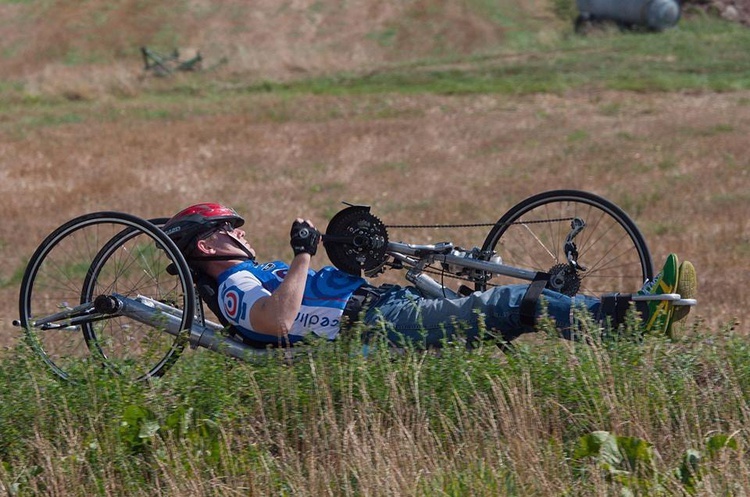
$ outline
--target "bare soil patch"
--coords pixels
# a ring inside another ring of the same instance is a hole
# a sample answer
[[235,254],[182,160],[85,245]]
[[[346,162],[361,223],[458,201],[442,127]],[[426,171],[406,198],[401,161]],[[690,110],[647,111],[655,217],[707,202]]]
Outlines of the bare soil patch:
[[[491,222],[524,197],[547,189],[574,188],[596,192],[619,204],[632,215],[648,239],[656,264],[671,250],[696,263],[700,280],[700,305],[689,317],[716,326],[739,320],[738,329],[747,332],[746,312],[750,299],[744,285],[750,280],[750,159],[746,138],[750,133],[750,93],[704,94],[642,94],[598,92],[520,97],[489,95],[453,97],[435,96],[289,97],[266,95],[233,96],[227,112],[206,117],[101,119],[102,115],[118,111],[118,104],[81,102],[75,109],[83,121],[27,127],[20,116],[0,133],[0,281],[6,282],[0,289],[0,343],[7,345],[20,333],[9,324],[17,315],[18,277],[36,246],[55,227],[79,214],[100,210],[119,210],[145,217],[165,216],[192,202],[214,200],[232,205],[249,218],[249,233],[263,258],[288,257],[287,236],[290,220],[299,215],[309,216],[322,227],[344,200],[370,204],[386,223],[452,223]],[[451,240],[463,246],[480,245],[487,229],[454,229],[394,233],[394,238],[428,241]]]

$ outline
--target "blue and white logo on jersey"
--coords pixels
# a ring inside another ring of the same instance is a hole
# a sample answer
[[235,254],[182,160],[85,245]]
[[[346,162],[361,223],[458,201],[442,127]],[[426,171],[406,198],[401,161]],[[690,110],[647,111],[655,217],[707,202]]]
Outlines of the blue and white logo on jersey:
[[227,318],[234,323],[239,323],[241,320],[246,318],[246,307],[243,302],[244,292],[234,285],[224,291],[221,296],[223,307]]

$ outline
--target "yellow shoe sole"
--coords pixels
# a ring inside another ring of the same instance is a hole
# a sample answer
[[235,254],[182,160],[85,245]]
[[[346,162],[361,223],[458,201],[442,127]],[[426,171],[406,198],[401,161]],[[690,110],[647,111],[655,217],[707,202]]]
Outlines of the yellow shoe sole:
[[[679,274],[675,292],[679,294],[682,299],[695,299],[697,295],[697,276],[693,264],[688,261],[685,261],[680,264],[678,274]],[[671,337],[673,324],[683,319],[690,313],[691,306],[673,306],[674,308],[667,330],[667,334]]]

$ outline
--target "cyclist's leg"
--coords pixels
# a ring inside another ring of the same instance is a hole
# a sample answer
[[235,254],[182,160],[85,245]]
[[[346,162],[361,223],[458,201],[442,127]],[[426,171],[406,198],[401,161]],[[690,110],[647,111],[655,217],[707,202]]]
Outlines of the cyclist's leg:
[[[469,341],[478,339],[483,322],[487,331],[501,334],[503,339],[511,340],[524,333],[535,331],[533,327],[523,324],[521,317],[521,303],[529,285],[520,284],[496,287],[484,292],[476,292],[461,299],[423,299],[414,288],[400,288],[385,294],[365,313],[364,320],[366,324],[376,326],[386,331],[389,340],[399,345],[406,340],[420,345],[431,346],[439,345],[442,340],[452,340],[459,333],[463,333]],[[571,308],[580,306],[597,316],[599,312],[600,300],[593,297],[581,296],[571,297],[549,290],[544,290],[536,306],[538,317],[545,305],[548,315],[554,319],[558,328],[564,331],[571,327]]]

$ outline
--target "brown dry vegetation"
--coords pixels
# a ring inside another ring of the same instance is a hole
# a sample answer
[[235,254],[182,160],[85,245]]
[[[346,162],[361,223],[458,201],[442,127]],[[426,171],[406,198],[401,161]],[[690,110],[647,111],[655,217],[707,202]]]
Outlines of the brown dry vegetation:
[[[31,6],[0,3],[0,29],[5,57],[0,57],[0,74],[21,76],[39,92],[79,93],[86,98],[108,92],[132,93],[138,85],[137,65],[141,45],[170,51],[174,47],[190,47],[201,50],[206,66],[215,66],[226,56],[232,63],[221,67],[223,74],[241,74],[243,79],[279,80],[334,71],[355,70],[426,56],[476,53],[503,40],[503,30],[465,2],[387,0],[383,1],[362,0],[327,2],[308,0],[283,1],[273,0],[246,1],[166,0],[151,2],[121,0],[116,2],[33,2]],[[506,2],[513,10],[543,11],[543,1],[535,0],[522,7]]]
[[[233,205],[249,218],[249,235],[264,257],[285,257],[289,221],[299,215],[311,216],[322,227],[344,200],[370,204],[386,223],[445,223],[492,222],[523,197],[552,188],[575,188],[596,192],[619,204],[634,217],[649,242],[656,264],[671,250],[695,262],[700,277],[700,303],[690,320],[706,320],[713,328],[738,320],[738,329],[747,332],[746,310],[750,302],[745,286],[750,279],[750,96],[749,92],[648,94],[589,91],[533,96],[476,95],[472,96],[399,95],[329,96],[228,93],[220,102],[182,98],[164,113],[149,113],[149,97],[117,99],[112,94],[137,96],[141,87],[160,83],[140,80],[136,47],[168,36],[153,16],[183,16],[181,23],[193,36],[178,38],[204,50],[208,61],[226,55],[247,78],[268,79],[378,65],[436,53],[473,53],[502,40],[504,33],[475,12],[438,2],[393,1],[342,2],[335,7],[308,1],[259,1],[250,15],[241,1],[154,3],[121,1],[95,19],[87,19],[87,2],[44,2],[45,12],[35,12],[23,4],[0,4],[0,34],[5,41],[0,70],[38,93],[80,98],[51,107],[0,113],[0,282],[1,344],[7,345],[16,331],[9,322],[16,317],[19,276],[35,247],[53,228],[77,215],[98,210],[119,210],[146,217],[168,215],[191,202],[213,200]],[[464,246],[481,245],[484,229],[395,233],[412,241],[450,239]],[[434,14],[441,22],[424,21],[421,32],[389,31],[395,24]],[[60,58],[75,53],[92,55],[91,64],[64,65]],[[96,32],[77,37],[75,28],[88,20],[99,23]]]

